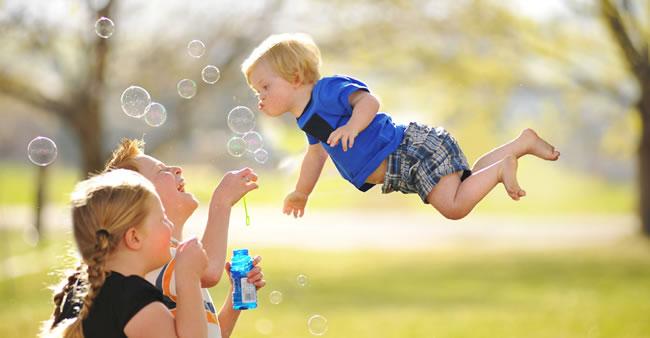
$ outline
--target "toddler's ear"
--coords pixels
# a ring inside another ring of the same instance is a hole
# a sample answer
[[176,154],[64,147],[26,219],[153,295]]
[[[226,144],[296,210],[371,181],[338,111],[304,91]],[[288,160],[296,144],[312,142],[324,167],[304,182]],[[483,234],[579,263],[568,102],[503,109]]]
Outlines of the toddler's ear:
[[296,70],[293,74],[293,80],[291,83],[294,87],[298,87],[299,86],[303,83],[303,79],[301,73],[297,71]]
[[125,232],[124,236],[124,240],[125,244],[129,249],[136,250],[140,249],[142,246],[143,240],[142,235],[135,227],[131,227]]

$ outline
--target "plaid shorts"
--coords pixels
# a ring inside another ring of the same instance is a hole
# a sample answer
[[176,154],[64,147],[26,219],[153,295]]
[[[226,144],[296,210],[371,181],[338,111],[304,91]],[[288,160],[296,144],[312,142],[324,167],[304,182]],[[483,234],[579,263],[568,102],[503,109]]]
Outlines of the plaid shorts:
[[461,180],[465,179],[472,174],[465,156],[454,138],[442,127],[433,128],[412,121],[405,131],[404,138],[396,150],[388,156],[386,173],[381,193],[389,193],[395,191],[399,191],[403,193],[417,193],[425,204],[428,204],[427,198],[432,189],[440,180],[444,176],[457,172],[462,172]]

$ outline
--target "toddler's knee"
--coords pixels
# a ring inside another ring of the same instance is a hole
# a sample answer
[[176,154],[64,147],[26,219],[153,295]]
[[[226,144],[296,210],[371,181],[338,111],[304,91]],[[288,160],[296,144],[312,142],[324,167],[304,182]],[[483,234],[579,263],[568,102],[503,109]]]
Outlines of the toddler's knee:
[[452,208],[439,208],[438,211],[446,218],[452,220],[459,220],[463,218],[469,214],[469,210],[464,209],[466,208],[450,207]]

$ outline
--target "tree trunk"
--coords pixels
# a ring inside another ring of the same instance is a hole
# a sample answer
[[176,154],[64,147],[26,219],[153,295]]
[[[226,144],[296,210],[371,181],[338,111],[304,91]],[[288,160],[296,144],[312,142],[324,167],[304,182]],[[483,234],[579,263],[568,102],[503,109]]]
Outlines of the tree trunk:
[[41,167],[37,167],[36,194],[34,216],[34,231],[37,237],[36,239],[39,244],[43,238],[43,234],[42,232],[43,226],[42,222],[43,220],[43,214],[46,202],[47,171],[47,167]]
[[639,214],[641,219],[642,231],[645,236],[650,237],[650,128],[649,124],[650,110],[650,86],[642,86],[642,96],[638,105],[638,109],[642,120],[641,126],[642,130],[638,152],[639,166]]
[[83,108],[74,113],[77,117],[72,124],[78,136],[82,158],[83,172],[84,178],[91,174],[101,172],[103,169],[105,160],[103,154],[102,140],[104,133],[99,106],[93,97],[88,97],[90,103],[82,106]]

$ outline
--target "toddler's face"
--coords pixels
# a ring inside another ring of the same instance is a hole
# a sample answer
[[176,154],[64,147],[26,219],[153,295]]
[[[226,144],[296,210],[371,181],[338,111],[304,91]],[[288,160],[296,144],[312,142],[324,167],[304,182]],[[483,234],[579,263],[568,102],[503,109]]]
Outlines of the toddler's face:
[[273,70],[271,65],[266,60],[261,60],[253,69],[250,75],[250,81],[252,86],[258,97],[258,109],[267,115],[274,117],[281,115],[292,110],[293,106],[295,87],[289,82],[282,77]]

